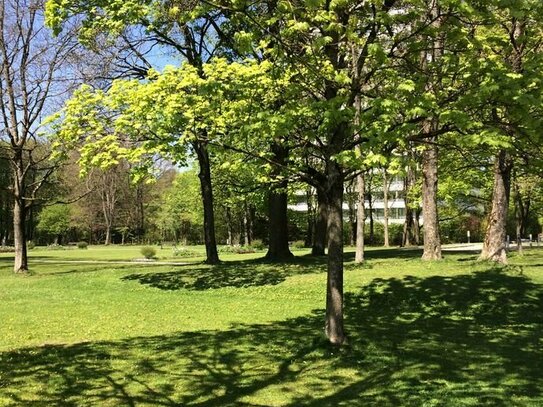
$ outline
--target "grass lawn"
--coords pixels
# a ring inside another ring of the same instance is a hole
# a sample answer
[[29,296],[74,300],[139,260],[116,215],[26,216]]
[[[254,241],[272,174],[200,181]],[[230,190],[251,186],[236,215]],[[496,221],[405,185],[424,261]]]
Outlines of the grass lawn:
[[87,250],[48,251],[40,248],[30,252],[32,276],[12,275],[12,255],[0,253],[0,406],[361,406],[483,406],[543,406],[543,247],[526,250],[523,256],[512,255],[508,268],[477,262],[475,253],[447,253],[444,262],[422,263],[418,250],[370,249],[364,266],[354,266],[352,253],[347,253],[345,277],[346,300],[345,311],[349,345],[339,349],[328,345],[322,336],[325,289],[325,258],[314,259],[301,250],[293,263],[277,265],[260,261],[261,253],[243,255],[223,254],[224,264],[212,267],[198,263],[203,258],[174,258],[170,247],[158,251],[159,260],[190,263],[185,265],[76,263],[72,261],[127,261],[142,257],[137,247],[91,247]]

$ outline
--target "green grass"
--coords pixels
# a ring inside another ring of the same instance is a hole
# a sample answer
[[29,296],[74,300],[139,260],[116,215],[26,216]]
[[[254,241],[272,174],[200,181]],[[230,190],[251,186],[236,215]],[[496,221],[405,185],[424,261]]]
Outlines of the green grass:
[[[263,254],[223,255],[224,263],[214,268],[197,263],[200,259],[175,258],[189,265],[57,263],[51,261],[88,260],[130,260],[141,257],[138,247],[92,247],[87,250],[48,251],[41,249],[31,251],[32,276],[12,275],[10,254],[0,254],[0,405],[133,406],[349,406],[353,405],[474,406],[543,406],[543,249],[526,250],[524,257],[512,256],[510,266],[502,268],[476,261],[474,253],[447,254],[444,261],[432,264],[420,261],[418,250],[370,250],[364,267],[352,264],[352,253],[347,253],[345,277],[346,297],[345,315],[350,344],[340,349],[327,345],[322,333],[325,280],[325,260],[299,255],[293,263],[276,265],[257,259]],[[170,247],[157,253],[160,260],[173,260]]]

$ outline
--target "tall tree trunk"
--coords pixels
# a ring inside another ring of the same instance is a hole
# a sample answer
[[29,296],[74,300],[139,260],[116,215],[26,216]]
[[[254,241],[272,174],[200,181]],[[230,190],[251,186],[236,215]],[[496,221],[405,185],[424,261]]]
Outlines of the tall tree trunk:
[[351,184],[347,190],[348,195],[347,198],[348,207],[349,229],[349,246],[355,246],[356,242],[357,227],[355,201],[355,197],[352,195],[356,193],[354,186],[354,182],[351,182]]
[[514,193],[515,211],[516,235],[517,249],[518,253],[522,253],[523,248],[522,244],[523,228],[523,221],[524,205],[521,194],[520,189],[517,182],[513,182]]
[[511,160],[507,151],[501,150],[497,155],[494,166],[494,182],[492,200],[492,207],[490,212],[482,250],[480,257],[481,260],[489,260],[503,264],[507,264],[506,239],[506,227],[510,190],[510,185],[512,166]]
[[383,172],[383,202],[384,206],[383,219],[384,243],[384,247],[390,247],[389,240],[389,203],[388,199],[389,189],[389,184],[388,175],[385,168]]
[[234,245],[234,237],[232,221],[231,209],[228,205],[226,208],[227,237],[227,243],[230,247]]
[[15,151],[12,163],[14,164],[13,173],[13,187],[14,195],[13,218],[14,246],[15,250],[14,273],[24,273],[28,271],[27,241],[26,236],[26,203],[24,198],[25,184],[24,163],[22,150],[19,149]]
[[356,240],[355,263],[364,263],[364,241],[365,219],[365,183],[364,174],[360,173],[357,177],[357,198],[358,204],[357,209]]
[[244,244],[245,246],[249,246],[251,244],[252,240],[251,224],[249,211],[247,201],[244,201],[243,206],[243,224]]
[[419,241],[418,236],[419,231],[418,228],[418,222],[415,218],[415,210],[413,210],[411,201],[409,195],[411,190],[415,184],[416,180],[415,174],[413,169],[410,164],[408,167],[406,176],[404,182],[404,193],[405,215],[405,221],[403,231],[402,246],[407,247],[414,245],[418,245]]
[[13,210],[13,216],[14,238],[15,253],[14,272],[17,273],[24,273],[28,271],[28,262],[26,238],[25,224],[26,210],[24,200],[20,197],[16,197],[15,200]]
[[325,331],[328,338],[331,343],[341,345],[346,341],[343,319],[343,218],[342,214],[343,192],[343,177],[340,169],[336,163],[332,161],[327,164],[328,231],[328,256],[327,279],[326,312],[326,318]]
[[137,205],[136,203],[137,213],[137,229],[136,233],[138,242],[143,242],[143,237],[145,233],[145,219],[144,198],[144,194],[142,182],[139,182],[136,187],[136,199]]
[[367,191],[368,201],[369,226],[369,237],[368,241],[370,245],[375,243],[375,239],[374,216],[373,204],[372,187],[372,181],[373,177],[371,175],[369,178],[369,183]]
[[314,239],[315,209],[314,210],[312,188],[308,186],[306,190],[307,212],[307,231],[304,243],[306,247],[312,247]]
[[[422,154],[422,165],[423,179],[422,190],[424,229],[424,249],[422,257],[423,260],[442,260],[437,203],[438,173],[438,150],[435,138],[431,138],[427,147]],[[424,132],[428,133],[432,131],[435,124],[430,119],[424,123]]]
[[110,245],[111,243],[111,227],[108,223],[108,225],[106,225],[106,231],[105,240],[104,244],[106,245]]
[[217,264],[220,262],[218,254],[215,232],[214,216],[213,197],[211,177],[210,161],[208,149],[206,143],[198,141],[193,143],[193,147],[196,152],[200,170],[198,175],[200,182],[202,202],[203,202],[204,220],[204,241],[206,249],[206,258],[205,263],[210,264]]
[[326,240],[327,235],[328,213],[328,204],[325,192],[323,187],[317,187],[317,213],[314,230],[314,236],[312,250],[312,256],[321,256],[325,254]]
[[[290,259],[294,256],[290,251],[288,243],[288,197],[287,193],[288,181],[285,178],[269,191],[268,198],[269,222],[269,245],[266,259],[273,261],[282,261]],[[288,148],[275,143],[271,145],[271,150],[274,156],[274,161],[281,166],[286,165],[288,156]],[[275,173],[271,176],[279,176],[282,168],[278,167],[274,169]]]

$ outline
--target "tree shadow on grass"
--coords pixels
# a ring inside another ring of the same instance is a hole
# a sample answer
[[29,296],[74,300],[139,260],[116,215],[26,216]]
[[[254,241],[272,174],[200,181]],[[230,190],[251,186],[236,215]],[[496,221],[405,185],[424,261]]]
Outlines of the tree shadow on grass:
[[163,290],[174,290],[185,289],[198,291],[228,287],[241,288],[269,285],[277,285],[284,281],[287,277],[299,274],[315,273],[324,271],[324,259],[304,257],[296,257],[292,262],[278,263],[271,263],[263,259],[254,259],[238,261],[224,262],[215,266],[209,266],[198,264],[194,264],[178,267],[174,271],[134,273],[120,278],[125,281],[136,281],[142,284]]
[[408,277],[401,279],[375,279],[360,291],[346,296],[346,317],[350,346],[339,349],[327,345],[321,336],[323,313],[318,310],[307,316],[264,325],[238,325],[224,331],[201,331],[115,341],[36,347],[0,353],[0,405],[127,406],[261,406],[270,405],[317,406],[478,405],[499,406],[543,404],[542,338],[543,330],[543,288],[522,276],[512,276],[496,270],[454,277]]

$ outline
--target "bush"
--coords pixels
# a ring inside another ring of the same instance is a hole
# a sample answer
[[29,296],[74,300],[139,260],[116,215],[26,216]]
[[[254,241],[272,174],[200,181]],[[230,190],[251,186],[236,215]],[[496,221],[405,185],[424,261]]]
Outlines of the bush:
[[34,249],[36,246],[36,244],[32,241],[28,241],[27,244],[27,249],[30,250]]
[[156,258],[156,252],[155,248],[149,246],[145,246],[140,249],[141,254],[147,259],[152,259]]
[[185,247],[174,247],[173,250],[173,256],[178,257],[197,257],[202,255],[198,252]]
[[77,242],[77,248],[80,249],[87,249],[88,247],[88,243],[84,241],[79,241],[81,242]]
[[299,241],[294,241],[291,246],[292,246],[293,249],[301,249],[305,248],[305,242],[301,240],[297,240]]
[[263,250],[267,247],[266,246],[261,239],[256,239],[251,242],[250,247],[257,251]]
[[223,246],[219,248],[219,253],[234,254],[243,254],[254,253],[255,249],[253,247],[249,246]]
[[51,244],[47,246],[47,250],[65,250],[66,248],[64,246],[57,244]]
[[14,247],[10,246],[0,246],[0,253],[10,253],[15,251]]

